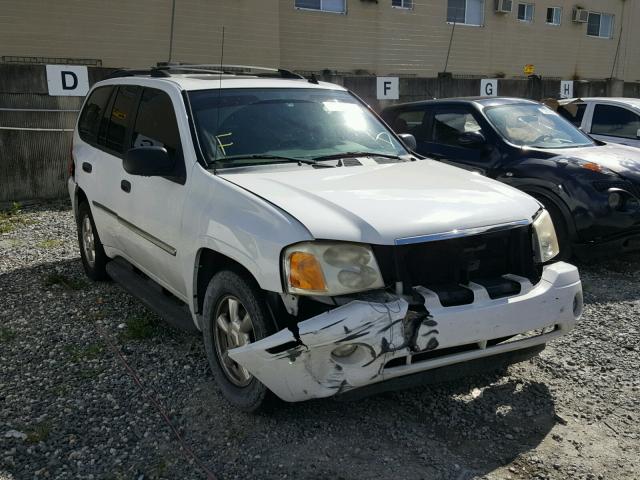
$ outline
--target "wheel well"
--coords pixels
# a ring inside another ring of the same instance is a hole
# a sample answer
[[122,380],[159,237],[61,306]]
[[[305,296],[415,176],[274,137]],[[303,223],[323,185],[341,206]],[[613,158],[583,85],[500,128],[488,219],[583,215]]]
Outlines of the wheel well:
[[78,208],[81,203],[86,202],[88,203],[88,199],[85,193],[82,189],[78,187],[75,192],[76,199],[75,206],[76,211],[74,213],[75,216],[77,216],[77,212]]
[[232,270],[244,276],[250,281],[254,282],[259,289],[258,283],[252,273],[234,259],[215,251],[208,249],[202,249],[198,257],[196,268],[196,287],[195,292],[197,303],[197,313],[202,313],[205,293],[211,279],[218,272],[224,270]]
[[521,189],[526,193],[532,196],[542,202],[544,200],[551,203],[556,206],[562,215],[566,226],[569,237],[571,239],[575,238],[576,232],[575,223],[568,207],[564,201],[552,192],[550,192],[542,188],[526,187]]

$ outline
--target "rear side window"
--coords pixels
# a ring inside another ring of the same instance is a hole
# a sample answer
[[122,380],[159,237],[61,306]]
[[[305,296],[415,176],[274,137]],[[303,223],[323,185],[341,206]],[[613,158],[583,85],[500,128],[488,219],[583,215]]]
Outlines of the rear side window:
[[392,128],[398,133],[408,133],[413,135],[417,141],[426,141],[427,137],[425,118],[425,111],[414,110],[412,111],[406,111],[398,114],[393,123]]
[[174,107],[168,94],[160,90],[148,88],[144,90],[141,100],[133,131],[131,147],[154,146],[158,146],[165,147],[171,158],[175,159],[180,146],[179,133]]
[[134,86],[119,86],[111,112],[108,123],[105,145],[108,149],[120,153],[124,153],[127,132],[133,115],[135,111],[135,107],[140,87]]
[[577,127],[581,126],[583,117],[586,109],[586,104],[569,104],[558,107],[557,113]]
[[592,123],[591,133],[596,134],[613,136],[634,139],[636,139],[640,130],[640,116],[624,108],[610,105],[599,104],[595,106]]
[[98,87],[93,91],[85,104],[79,119],[78,130],[81,139],[89,143],[96,143],[101,121],[102,120],[111,95],[113,90],[112,86]]

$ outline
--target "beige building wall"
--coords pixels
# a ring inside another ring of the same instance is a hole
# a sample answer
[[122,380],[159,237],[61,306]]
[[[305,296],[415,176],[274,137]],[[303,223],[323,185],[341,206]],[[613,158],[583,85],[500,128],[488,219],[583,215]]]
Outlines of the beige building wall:
[[[451,50],[447,71],[457,74],[522,76],[524,64],[535,64],[537,74],[548,77],[606,78],[610,76],[622,21],[623,0],[585,0],[580,3],[585,9],[615,14],[613,40],[586,36],[587,24],[577,24],[570,21],[575,0],[529,0],[535,7],[533,23],[517,21],[517,0],[512,14],[495,14],[493,0],[486,0],[484,7],[484,25],[480,27],[459,24],[454,27],[446,21],[446,0],[415,0],[413,10],[391,8],[391,0],[381,0],[377,3],[348,0],[348,11],[346,15],[294,9],[292,0],[280,0],[281,36],[281,59],[286,66],[307,70],[328,69],[342,71],[364,70],[378,74],[417,74],[431,77],[444,70],[450,40]],[[546,7],[559,6],[563,8],[562,24],[558,26],[546,25]],[[640,58],[637,44],[627,49],[627,55],[635,57],[635,65]],[[627,0],[629,12],[634,6],[636,19],[640,20],[636,0]]]
[[[337,14],[295,9],[293,0],[176,0],[173,51],[172,60],[215,64],[220,61],[222,29],[225,25],[225,63],[278,66],[306,71],[335,70],[339,72],[435,76],[444,69],[450,41],[451,49],[447,71],[460,75],[523,76],[523,65],[535,64],[536,73],[545,77],[592,79],[615,77],[631,81],[640,81],[640,0],[580,0],[583,8],[615,15],[613,40],[586,36],[587,25],[572,23],[571,14],[576,0],[527,0],[535,4],[534,21],[529,25],[516,19],[517,1],[511,14],[494,14],[492,0],[485,0],[483,26],[451,25],[446,22],[447,0],[414,0],[414,8],[409,10],[392,8],[390,0],[367,1],[347,0],[347,14]],[[172,0],[0,0],[0,55],[101,59],[103,66],[144,68],[169,59]],[[545,23],[547,6],[563,7],[562,24],[554,27]],[[613,64],[617,49],[619,56],[614,69]]]

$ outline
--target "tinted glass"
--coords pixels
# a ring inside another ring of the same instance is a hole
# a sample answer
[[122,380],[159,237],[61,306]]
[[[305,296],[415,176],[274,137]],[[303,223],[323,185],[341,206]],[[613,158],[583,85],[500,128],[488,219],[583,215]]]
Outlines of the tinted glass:
[[78,130],[81,138],[85,141],[92,143],[96,142],[101,121],[104,116],[104,112],[114,87],[108,86],[106,87],[99,87],[92,92],[84,107],[79,119]]
[[561,116],[569,121],[577,127],[580,127],[586,108],[586,104],[570,104],[568,105],[560,106],[557,111]]
[[169,96],[164,92],[154,89],[145,89],[141,99],[131,141],[131,147],[152,146],[160,146],[165,147],[171,158],[175,158],[177,152],[180,144],[178,127],[174,108]]
[[119,86],[110,116],[108,124],[105,145],[106,147],[119,153],[123,153],[125,149],[126,134],[133,114],[135,110],[135,105],[140,87],[134,86]]
[[512,104],[486,108],[485,113],[487,118],[500,134],[509,142],[521,147],[535,147],[545,149],[552,149],[593,146],[592,140],[579,130],[555,112],[547,107],[537,104]]
[[393,121],[392,127],[395,132],[400,133],[410,133],[419,141],[426,141],[427,134],[424,123],[425,111],[407,111],[399,114],[397,116]]
[[381,153],[395,155],[407,154],[406,150],[377,118],[355,98],[346,91],[336,90],[296,88],[283,88],[253,89],[238,89],[208,90],[189,92],[199,140],[210,160],[218,160],[236,165],[247,160],[240,160],[239,156],[258,155],[275,155],[309,159],[322,156],[354,152]]
[[590,13],[589,12],[587,30],[587,35],[596,36],[600,36],[600,14]]
[[640,128],[640,116],[624,108],[608,105],[596,105],[594,111],[592,123],[591,133],[636,139]]
[[436,143],[455,146],[461,146],[458,141],[460,136],[464,133],[469,132],[478,132],[482,129],[470,113],[462,112],[457,112],[453,113],[438,113],[434,115],[433,136],[433,142]]
[[447,21],[453,23],[465,23],[465,16],[466,4],[465,0],[448,0],[447,13]]

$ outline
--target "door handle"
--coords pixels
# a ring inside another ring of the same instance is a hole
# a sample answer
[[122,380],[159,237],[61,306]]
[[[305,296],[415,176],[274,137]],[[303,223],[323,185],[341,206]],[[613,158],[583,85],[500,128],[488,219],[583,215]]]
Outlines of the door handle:
[[92,171],[92,166],[91,164],[87,162],[83,162],[82,164],[82,168],[84,172],[91,173]]
[[130,182],[126,180],[122,180],[121,183],[121,188],[124,192],[129,193],[130,193],[131,189],[131,184]]

